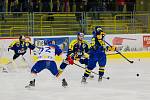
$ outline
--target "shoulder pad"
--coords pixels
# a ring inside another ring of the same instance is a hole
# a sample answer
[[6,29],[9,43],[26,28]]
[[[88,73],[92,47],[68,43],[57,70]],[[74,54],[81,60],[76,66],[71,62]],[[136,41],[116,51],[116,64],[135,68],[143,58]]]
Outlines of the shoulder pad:
[[12,47],[16,44],[20,44],[19,41],[20,40],[16,40],[12,42],[9,46],[10,47]]
[[88,44],[90,44],[85,40],[83,40],[83,43]]
[[77,40],[72,40],[69,45],[69,49],[73,50],[74,45],[77,43]]

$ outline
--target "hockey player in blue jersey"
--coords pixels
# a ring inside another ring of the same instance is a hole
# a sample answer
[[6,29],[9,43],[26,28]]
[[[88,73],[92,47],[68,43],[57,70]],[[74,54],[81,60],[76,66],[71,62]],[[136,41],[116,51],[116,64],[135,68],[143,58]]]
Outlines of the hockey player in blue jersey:
[[[38,72],[39,74],[42,70],[47,69],[55,76],[58,77],[60,76],[60,73],[57,67],[56,63],[54,59],[55,59],[55,55],[56,55],[60,56],[62,53],[62,51],[57,45],[53,44],[48,44],[48,46],[44,46],[42,47],[36,48],[35,54],[37,55],[38,59],[38,60],[34,65],[31,70],[31,75],[32,73],[33,79],[28,83],[30,84],[25,87],[28,87],[35,86],[35,82]],[[68,85],[65,79],[62,79],[62,86],[64,86],[64,87]]]
[[[25,61],[25,58],[23,56],[25,54],[28,48],[32,50],[36,47],[28,41],[26,41],[26,39],[24,35],[20,35],[19,40],[14,41],[9,45],[8,50],[9,52],[9,50],[13,50],[14,51],[13,60],[13,61],[10,61],[7,65],[13,63],[14,60],[15,60],[20,56],[22,56],[23,60]],[[3,68],[3,72],[8,72],[7,69],[6,65],[5,67]]]
[[[20,56],[20,55],[23,56],[26,52],[28,48],[32,50],[36,47],[35,46],[29,42],[25,41],[25,36],[22,35],[19,37],[19,41],[15,41],[11,43],[8,49],[8,51],[11,50],[15,51],[14,52],[13,60],[14,60]],[[24,58],[23,57],[23,59],[24,59]]]
[[101,81],[104,74],[106,62],[107,61],[105,51],[110,50],[112,51],[116,49],[116,47],[112,46],[113,47],[106,46],[104,41],[103,41],[105,34],[100,26],[96,26],[94,31],[93,32],[93,36],[91,40],[91,46],[89,52],[89,60],[88,65],[85,71],[81,81],[82,83],[86,83],[87,76],[88,78],[91,72],[91,70],[93,70],[96,66],[97,61],[99,65],[99,77],[98,81]]
[[93,32],[92,33],[93,37],[96,37],[96,35],[102,33],[100,32],[104,32],[103,31],[101,26],[96,26]]
[[66,67],[67,65],[72,64],[70,65],[74,64],[74,60],[77,61],[78,61],[82,64],[85,64],[87,67],[88,61],[88,54],[87,54],[89,50],[89,45],[87,41],[82,39],[84,39],[84,33],[78,32],[77,35],[77,39],[71,41],[71,43],[70,43],[68,52],[66,60],[64,60],[60,66],[60,70],[63,71]]

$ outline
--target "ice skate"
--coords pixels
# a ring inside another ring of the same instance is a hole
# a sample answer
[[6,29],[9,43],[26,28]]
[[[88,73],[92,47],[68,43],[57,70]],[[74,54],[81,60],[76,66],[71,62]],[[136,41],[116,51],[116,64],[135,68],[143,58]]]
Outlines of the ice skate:
[[8,73],[7,69],[5,68],[3,68],[2,71],[4,73]]
[[102,76],[99,76],[98,81],[99,82],[103,81],[102,80]]
[[35,79],[31,81],[30,81],[29,85],[25,86],[25,88],[28,88],[35,87]]
[[62,71],[64,70],[60,69],[59,68],[58,72],[59,73],[55,76],[58,77],[64,72]]
[[67,87],[68,85],[68,84],[65,79],[62,79],[62,85],[63,87]]
[[86,81],[86,77],[83,76],[81,82],[81,83],[86,84],[87,82]]
[[90,74],[89,77],[90,79],[94,79],[94,75]]

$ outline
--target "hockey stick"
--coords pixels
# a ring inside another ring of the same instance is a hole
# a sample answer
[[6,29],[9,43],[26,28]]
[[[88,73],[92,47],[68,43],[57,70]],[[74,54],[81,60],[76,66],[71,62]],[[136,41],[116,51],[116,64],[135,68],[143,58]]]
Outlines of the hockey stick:
[[[87,69],[86,68],[79,65],[75,63],[73,64],[83,69]],[[101,78],[108,79],[109,81],[110,77],[104,77],[104,76]],[[93,71],[90,71],[94,74],[99,75],[99,74]]]
[[[135,62],[130,60],[129,59],[122,54],[122,53],[117,50],[114,50],[129,62],[131,63]],[[109,43],[104,40],[101,41],[103,41],[108,45],[111,47],[112,47]]]

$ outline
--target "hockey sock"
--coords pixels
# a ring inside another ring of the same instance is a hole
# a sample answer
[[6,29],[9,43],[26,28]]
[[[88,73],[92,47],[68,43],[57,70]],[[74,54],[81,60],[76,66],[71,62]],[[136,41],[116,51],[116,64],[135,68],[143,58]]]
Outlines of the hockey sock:
[[58,69],[58,73],[56,75],[57,78],[62,74],[63,70],[62,69]]
[[91,75],[91,70],[87,69],[86,68],[84,75],[84,77],[89,77],[90,73]]
[[105,72],[104,68],[106,67],[102,66],[104,67],[99,67],[99,76],[103,76],[104,74],[104,70]]

